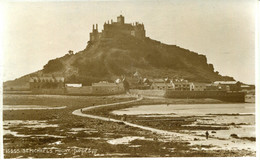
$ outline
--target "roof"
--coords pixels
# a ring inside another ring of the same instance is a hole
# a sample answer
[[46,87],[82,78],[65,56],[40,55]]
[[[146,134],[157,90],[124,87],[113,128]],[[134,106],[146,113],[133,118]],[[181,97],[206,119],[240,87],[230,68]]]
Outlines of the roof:
[[248,85],[241,85],[242,88],[250,88],[250,86]]
[[156,86],[171,86],[171,84],[169,83],[154,83],[151,85]]
[[72,83],[66,83],[68,84],[64,84],[68,87],[82,87],[82,84],[78,83],[70,84]]
[[165,83],[164,79],[152,79],[151,81],[155,83]]
[[238,82],[236,81],[215,81],[214,84],[236,84]]
[[139,76],[139,73],[136,71],[134,74],[134,76]]
[[122,81],[122,80],[118,78],[118,79],[115,80],[115,83],[121,83]]
[[144,78],[143,81],[144,83],[149,82],[149,79],[148,78]]
[[204,85],[202,86],[211,85],[207,83],[194,82],[192,82],[192,84],[197,85]]
[[49,81],[53,82],[56,81],[60,81],[64,82],[64,77],[58,77],[47,76],[43,77],[30,77],[30,80],[28,81],[33,82],[36,80],[38,82],[45,81]]
[[188,80],[182,79],[175,79],[174,82],[188,82]]
[[172,83],[177,84],[191,84],[191,82],[184,81],[178,82],[175,81]]

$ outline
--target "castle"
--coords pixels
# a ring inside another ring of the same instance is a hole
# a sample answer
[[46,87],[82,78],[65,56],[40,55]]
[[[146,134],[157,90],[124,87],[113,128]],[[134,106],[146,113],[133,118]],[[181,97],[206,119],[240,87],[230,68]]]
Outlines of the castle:
[[97,23],[95,28],[95,25],[93,25],[93,29],[91,33],[90,34],[90,42],[94,42],[97,41],[102,38],[110,38],[117,34],[125,34],[133,36],[141,39],[145,38],[145,32],[144,25],[137,22],[133,23],[134,24],[129,23],[125,23],[125,19],[124,16],[121,15],[117,17],[117,22],[113,22],[113,20],[112,19],[110,24],[109,21],[104,23],[103,29],[102,32],[98,32],[98,27]]

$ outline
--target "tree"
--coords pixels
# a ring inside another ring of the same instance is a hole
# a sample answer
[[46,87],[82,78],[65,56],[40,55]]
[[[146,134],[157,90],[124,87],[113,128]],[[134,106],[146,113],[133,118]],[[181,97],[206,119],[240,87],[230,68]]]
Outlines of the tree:
[[123,85],[126,91],[129,91],[129,83],[125,78],[123,81]]
[[68,53],[69,55],[73,55],[75,53],[71,50],[69,50]]

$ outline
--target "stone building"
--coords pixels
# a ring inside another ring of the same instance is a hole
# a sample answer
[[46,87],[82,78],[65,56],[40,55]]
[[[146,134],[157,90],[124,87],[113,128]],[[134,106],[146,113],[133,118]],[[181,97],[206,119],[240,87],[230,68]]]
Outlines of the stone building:
[[151,82],[151,89],[162,90],[171,89],[177,91],[202,91],[206,90],[206,83],[190,82],[187,80],[182,79],[178,79],[172,80],[168,78],[164,78],[166,79],[156,79],[150,80]]
[[174,90],[179,91],[191,91],[192,90],[191,86],[192,87],[190,82],[187,81],[189,80],[180,79],[176,79],[173,81],[174,89]]
[[193,82],[189,85],[191,85],[190,89],[191,87],[191,91],[205,91],[206,89],[207,84],[205,83],[201,83]]
[[156,90],[160,90],[173,89],[174,86],[173,85],[171,81],[168,81],[170,82],[163,80],[165,79],[154,79],[150,80],[151,84],[150,88]]
[[104,39],[113,37],[114,35],[121,34],[130,35],[141,39],[144,38],[145,38],[145,32],[144,25],[137,22],[133,23],[134,24],[129,23],[125,23],[125,19],[124,16],[121,15],[117,17],[117,22],[113,22],[113,20],[111,20],[111,22],[108,21],[104,23],[102,32],[98,32],[98,25],[93,25],[93,28],[91,33],[90,34],[90,44],[92,41],[92,43],[99,40],[103,38]]
[[241,89],[241,83],[236,81],[215,81],[215,82],[209,85],[208,84],[206,90],[210,90],[213,91],[211,90],[227,91],[240,91]]
[[64,88],[65,84],[64,83],[64,77],[47,76],[37,76],[33,77],[30,77],[29,81],[30,87],[31,90],[36,89],[51,89]]

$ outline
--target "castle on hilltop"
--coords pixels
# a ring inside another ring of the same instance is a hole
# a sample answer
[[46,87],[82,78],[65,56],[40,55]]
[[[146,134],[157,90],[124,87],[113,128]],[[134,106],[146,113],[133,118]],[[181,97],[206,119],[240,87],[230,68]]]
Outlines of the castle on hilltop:
[[117,22],[113,22],[113,20],[104,23],[103,29],[102,32],[98,32],[98,27],[97,23],[95,28],[95,25],[93,25],[93,29],[91,33],[90,34],[90,42],[94,42],[97,41],[102,38],[110,38],[117,34],[125,34],[133,36],[141,39],[145,38],[145,32],[144,25],[137,22],[133,23],[134,24],[129,23],[125,23],[125,19],[124,16],[121,15],[117,17]]

